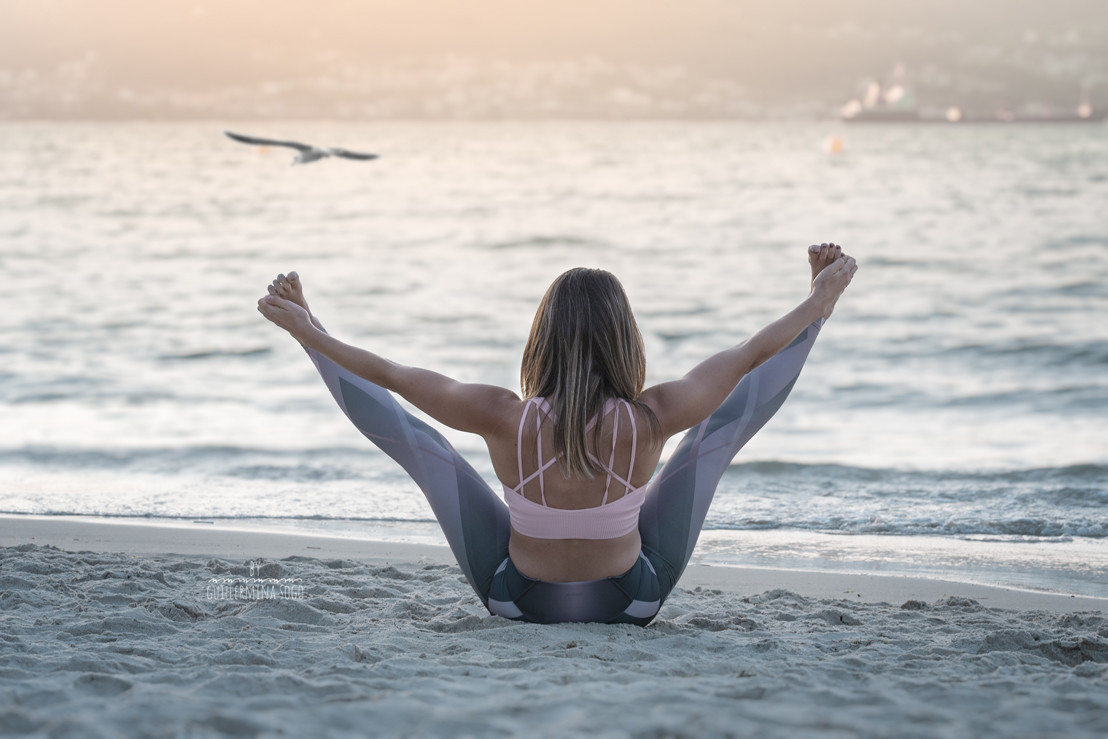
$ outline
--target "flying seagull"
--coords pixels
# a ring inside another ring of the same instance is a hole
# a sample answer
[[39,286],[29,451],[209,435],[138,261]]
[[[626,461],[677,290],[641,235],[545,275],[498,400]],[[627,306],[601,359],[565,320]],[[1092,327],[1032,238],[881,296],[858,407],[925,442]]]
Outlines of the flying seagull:
[[370,160],[378,158],[379,155],[354,152],[339,148],[329,147],[318,147],[291,141],[283,141],[247,136],[224,130],[224,134],[233,140],[243,143],[260,146],[279,146],[293,148],[299,152],[291,164],[296,165],[309,163],[328,157],[338,157],[357,160]]

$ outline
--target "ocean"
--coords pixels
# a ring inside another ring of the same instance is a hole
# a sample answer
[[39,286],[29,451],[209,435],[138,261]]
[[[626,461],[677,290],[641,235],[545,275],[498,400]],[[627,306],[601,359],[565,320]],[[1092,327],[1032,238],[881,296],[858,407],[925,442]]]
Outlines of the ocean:
[[[822,334],[787,404],[737,458],[721,482],[694,560],[709,563],[915,575],[1108,597],[1108,130],[1102,125],[936,126],[779,122],[331,123],[290,121],[258,123],[0,123],[0,501],[2,513],[94,516],[333,533],[378,539],[444,543],[426,503],[402,471],[347,424],[297,343],[258,316],[254,305],[276,273],[298,270],[313,309],[333,334],[398,361],[517,389],[520,355],[537,302],[555,275],[575,265],[610,268],[626,285],[647,345],[650,383],[679,377],[701,359],[744,338],[803,299],[808,290],[807,244],[834,240],[857,258],[861,269]],[[292,168],[290,151],[241,146],[221,136],[223,128],[380,153],[376,162],[328,161]],[[496,489],[495,478],[480,438],[443,430]]]

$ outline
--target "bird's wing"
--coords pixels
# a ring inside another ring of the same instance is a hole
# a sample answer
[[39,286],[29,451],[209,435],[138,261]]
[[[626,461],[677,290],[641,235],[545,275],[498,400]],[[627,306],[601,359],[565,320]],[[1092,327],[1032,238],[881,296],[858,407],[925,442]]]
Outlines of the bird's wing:
[[354,152],[339,148],[327,148],[325,151],[332,156],[360,160],[370,160],[378,158],[380,155]]
[[231,139],[242,143],[261,146],[279,146],[290,147],[302,151],[311,150],[311,146],[297,142],[276,140],[247,136],[224,130],[226,131],[222,132]]

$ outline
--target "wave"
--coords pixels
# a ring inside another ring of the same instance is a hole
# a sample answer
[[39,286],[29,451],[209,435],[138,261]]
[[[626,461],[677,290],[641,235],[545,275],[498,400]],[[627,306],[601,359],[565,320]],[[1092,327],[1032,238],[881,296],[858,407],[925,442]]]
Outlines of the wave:
[[1049,539],[1072,537],[1108,538],[1108,465],[1090,464],[996,471],[918,470],[863,468],[830,464],[811,465],[782,462],[753,462],[730,467],[708,517],[709,527],[725,529],[795,529],[850,534],[1035,537]]
[[214,514],[198,513],[191,515],[168,515],[149,513],[93,513],[65,510],[46,510],[29,513],[25,511],[0,509],[0,515],[10,515],[14,516],[29,515],[48,517],[80,516],[90,518],[183,522],[188,521],[196,523],[220,521],[232,522],[239,521],[260,523],[270,521],[283,523],[292,522],[375,524],[433,524],[437,526],[437,521],[433,518],[380,517],[313,515],[268,515],[262,516],[246,514]]
[[[1108,466],[1098,463],[1018,469],[951,470],[866,467],[824,463],[815,464],[767,460],[732,464],[724,479],[740,475],[772,483],[786,481],[809,483],[818,481],[852,486],[855,490],[878,496],[883,489],[890,494],[903,495],[905,490],[928,489],[939,486],[946,490],[959,490],[966,495],[974,495],[1002,484],[1012,486],[1035,486],[1039,493],[1047,491],[1065,496],[1071,504],[1083,495],[1096,505],[1108,505]],[[96,448],[38,444],[28,444],[20,447],[0,449],[0,463],[40,465],[48,467],[95,468],[117,470],[128,465],[162,462],[177,466],[204,461],[222,463],[218,468],[237,470],[236,476],[248,476],[252,468],[265,473],[275,469],[287,470],[295,465],[330,464],[343,459],[363,459],[377,453],[373,448],[364,446],[299,447],[294,449],[248,445],[211,445]]]
[[1094,463],[1070,465],[1058,467],[1038,467],[1022,469],[966,471],[962,470],[921,470],[894,468],[860,467],[827,463],[809,464],[779,461],[755,461],[733,465],[732,468],[768,476],[814,475],[841,478],[848,477],[856,479],[880,479],[914,477],[941,480],[1001,480],[1009,482],[1027,481],[1036,482],[1075,479],[1104,483],[1108,482],[1108,465]]
[[[50,515],[132,515],[140,517],[258,518],[258,511],[281,512],[277,519],[427,523],[425,503],[408,477],[376,451],[359,446],[292,450],[245,445],[132,448],[77,448],[61,446],[31,445],[0,451],[0,464],[60,480],[56,490],[16,490],[2,502],[5,512]],[[1070,537],[1108,539],[1108,465],[1096,463],[1000,470],[925,470],[756,460],[730,466],[723,477],[706,521],[706,528],[740,530],[790,529],[845,534],[1029,537],[1055,541]],[[91,479],[97,480],[93,494],[83,494]],[[491,485],[496,483],[489,468],[481,468]]]
[[484,247],[493,250],[505,250],[522,249],[536,247],[544,248],[565,247],[592,248],[604,248],[609,245],[602,241],[570,235],[555,235],[536,235],[520,239],[484,244]]
[[1054,240],[1048,245],[1053,248],[1061,248],[1069,246],[1083,247],[1086,246],[1108,246],[1108,238],[1100,234],[1076,234],[1076,235]]
[[782,462],[752,462],[732,466],[728,472],[731,477],[743,475],[746,486],[761,479],[772,486],[797,484],[797,494],[812,492],[806,488],[816,485],[829,489],[848,489],[851,496],[873,500],[893,499],[906,500],[939,500],[946,503],[964,502],[1007,501],[1014,505],[1055,505],[1067,507],[1108,507],[1108,465],[1088,464],[1023,469],[970,471],[956,470],[910,470],[890,468],[867,468],[829,464],[805,464]]
[[1055,519],[1022,518],[989,520],[979,519],[944,520],[936,519],[901,521],[878,517],[852,518],[834,517],[826,519],[794,520],[785,518],[778,520],[760,518],[734,519],[715,517],[709,519],[704,528],[711,530],[777,530],[784,529],[841,534],[876,534],[901,536],[988,537],[1020,538],[1026,540],[1049,541],[1069,540],[1075,537],[1098,539],[1108,538],[1108,518],[1093,519],[1083,518],[1062,521]]
[[1108,364],[1108,341],[1103,340],[1080,343],[1063,343],[1019,340],[1009,340],[992,343],[971,343],[945,349],[938,354],[942,355],[962,357],[982,357],[1014,360],[1027,358],[1034,359],[1047,366],[1063,366],[1070,367],[1075,364],[1099,366]]
[[[846,535],[927,536],[970,539],[995,538],[1011,542],[1042,543],[1071,541],[1078,538],[1091,539],[1108,539],[1108,520],[1077,519],[1068,521],[1030,518],[1017,518],[1009,520],[931,520],[897,521],[875,518],[837,518],[804,520],[754,518],[736,519],[710,515],[703,530],[724,531],[756,531],[789,530]],[[300,522],[319,524],[426,525],[437,526],[436,519],[423,517],[336,515],[222,514],[200,511],[172,515],[125,512],[91,512],[87,510],[55,509],[39,509],[32,511],[0,508],[1,515],[68,516],[174,522],[237,522],[293,524]]]
[[146,472],[174,474],[182,470],[201,470],[212,476],[262,481],[315,482],[367,478],[366,463],[376,452],[372,449],[349,447],[335,447],[324,449],[297,449],[293,452],[283,449],[219,445],[184,447],[112,448],[104,449],[30,445],[17,449],[0,450],[0,464],[14,464],[58,470],[102,470],[116,472]]
[[228,357],[233,358],[239,358],[261,356],[272,354],[272,347],[257,347],[238,350],[201,350],[178,354],[163,354],[157,358],[170,361],[179,360],[192,360],[222,358]]

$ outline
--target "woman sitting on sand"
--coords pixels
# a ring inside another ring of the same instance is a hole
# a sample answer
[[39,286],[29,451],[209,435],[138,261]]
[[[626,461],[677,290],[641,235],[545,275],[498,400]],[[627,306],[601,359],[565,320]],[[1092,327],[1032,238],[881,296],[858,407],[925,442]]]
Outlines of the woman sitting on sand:
[[[690,559],[717,484],[734,455],[781,406],[792,387],[823,324],[856,271],[856,262],[832,243],[808,248],[813,281],[809,298],[741,344],[704,360],[681,379],[644,389],[645,362],[643,342],[621,283],[607,271],[574,268],[556,279],[541,301],[525,348],[521,371],[522,397],[497,386],[462,383],[432,371],[400,365],[332,338],[308,309],[297,273],[278,276],[258,305],[259,311],[302,343],[342,410],[362,433],[403,466],[423,491],[466,577],[490,612],[508,618],[540,623],[576,621],[648,624],[656,615]],[[504,490],[503,502],[439,433],[401,408],[389,391],[395,392],[441,423],[483,437]],[[658,474],[654,475],[667,438],[690,429]]]

